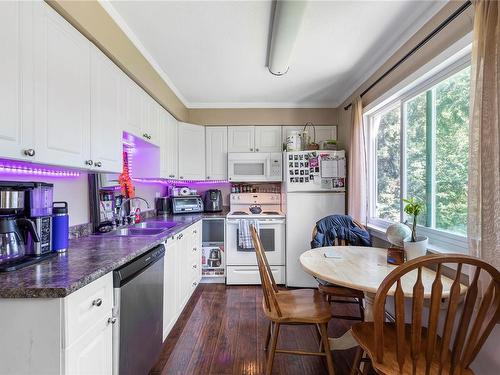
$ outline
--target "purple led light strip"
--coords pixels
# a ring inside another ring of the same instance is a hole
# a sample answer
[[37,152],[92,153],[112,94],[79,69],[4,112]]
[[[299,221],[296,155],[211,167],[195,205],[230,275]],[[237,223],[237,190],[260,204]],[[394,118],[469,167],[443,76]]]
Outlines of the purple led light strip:
[[150,179],[136,178],[132,178],[133,181],[136,182],[144,183],[168,185],[183,184],[197,184],[201,185],[206,184],[229,184],[228,180],[192,180],[160,179]]
[[6,160],[0,159],[0,174],[19,175],[48,176],[46,177],[76,177],[80,176],[80,172],[75,170],[67,169],[63,169],[27,162]]

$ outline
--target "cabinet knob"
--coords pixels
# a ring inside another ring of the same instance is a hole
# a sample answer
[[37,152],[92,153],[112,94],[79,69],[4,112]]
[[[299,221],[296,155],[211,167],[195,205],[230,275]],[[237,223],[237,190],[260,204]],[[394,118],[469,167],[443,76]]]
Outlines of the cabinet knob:
[[257,148],[254,150],[257,152],[260,150]]
[[100,307],[102,304],[102,299],[100,298],[98,298],[96,299],[92,302],[93,307],[94,306]]
[[206,178],[207,180],[210,179],[210,176],[207,176]]
[[117,320],[117,318],[115,317],[111,317],[109,318],[108,319],[108,324],[115,324]]
[[182,238],[183,236],[182,232],[181,234],[179,234],[177,238],[178,240]]
[[195,247],[193,247],[192,251],[195,252],[197,251],[197,248]]
[[85,165],[92,166],[93,165],[93,161],[89,159],[90,160],[86,160],[85,163]]
[[95,166],[98,167],[102,167],[102,162],[99,161],[95,163]]
[[25,149],[24,151],[24,155],[32,157],[35,156],[35,150],[33,149]]
[[174,178],[176,176],[172,174],[168,176],[171,178]]
[[196,282],[194,282],[192,283],[193,287],[195,287],[199,284]]
[[180,179],[183,179],[183,176],[179,176]]
[[253,151],[253,148],[250,148],[250,151]]
[[148,136],[147,133],[143,133],[143,137],[147,139]]
[[197,268],[197,265],[193,265],[192,268],[195,269]]

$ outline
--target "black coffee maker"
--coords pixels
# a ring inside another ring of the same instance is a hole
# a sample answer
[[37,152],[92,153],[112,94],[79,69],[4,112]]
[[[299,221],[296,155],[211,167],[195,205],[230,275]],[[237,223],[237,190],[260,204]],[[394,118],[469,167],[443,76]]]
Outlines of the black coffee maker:
[[204,211],[207,212],[218,212],[222,211],[223,208],[222,203],[222,194],[220,190],[216,189],[210,189],[206,191],[204,198]]
[[26,186],[22,186],[14,182],[0,182],[0,271],[7,271],[16,269],[28,262],[33,258],[27,254],[33,243],[39,243],[40,239],[33,221],[25,217],[26,192]]

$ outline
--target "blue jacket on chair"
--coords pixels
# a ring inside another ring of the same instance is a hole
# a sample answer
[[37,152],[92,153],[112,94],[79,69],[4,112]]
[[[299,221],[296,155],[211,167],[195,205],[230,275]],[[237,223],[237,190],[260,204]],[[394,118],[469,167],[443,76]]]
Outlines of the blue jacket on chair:
[[347,215],[331,215],[319,220],[316,224],[317,232],[311,243],[311,248],[314,248],[326,246],[332,246],[335,244],[335,240],[343,240],[350,245],[355,246],[372,246],[371,236],[367,231],[356,226],[351,216]]

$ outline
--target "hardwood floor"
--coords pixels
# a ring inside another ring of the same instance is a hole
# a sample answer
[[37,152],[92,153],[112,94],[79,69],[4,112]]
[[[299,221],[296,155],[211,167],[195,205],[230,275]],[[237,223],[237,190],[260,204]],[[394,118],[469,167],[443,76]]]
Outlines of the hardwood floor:
[[[266,353],[263,348],[268,321],[262,311],[262,293],[259,286],[226,286],[222,284],[200,284],[194,293],[165,342],[161,356],[151,373],[155,375],[200,374],[206,375],[239,374],[264,374]],[[273,374],[291,375],[296,374],[310,374],[319,375],[327,373],[325,360],[319,357],[305,356],[295,356],[277,353],[274,364]],[[316,350],[318,346],[315,332],[313,326],[282,326],[277,347],[292,349],[303,349]],[[333,351],[336,375],[349,374],[355,349],[344,351]],[[352,322],[339,320],[329,322],[329,336],[339,336],[349,329]],[[356,305],[335,305],[335,314],[357,314]]]

